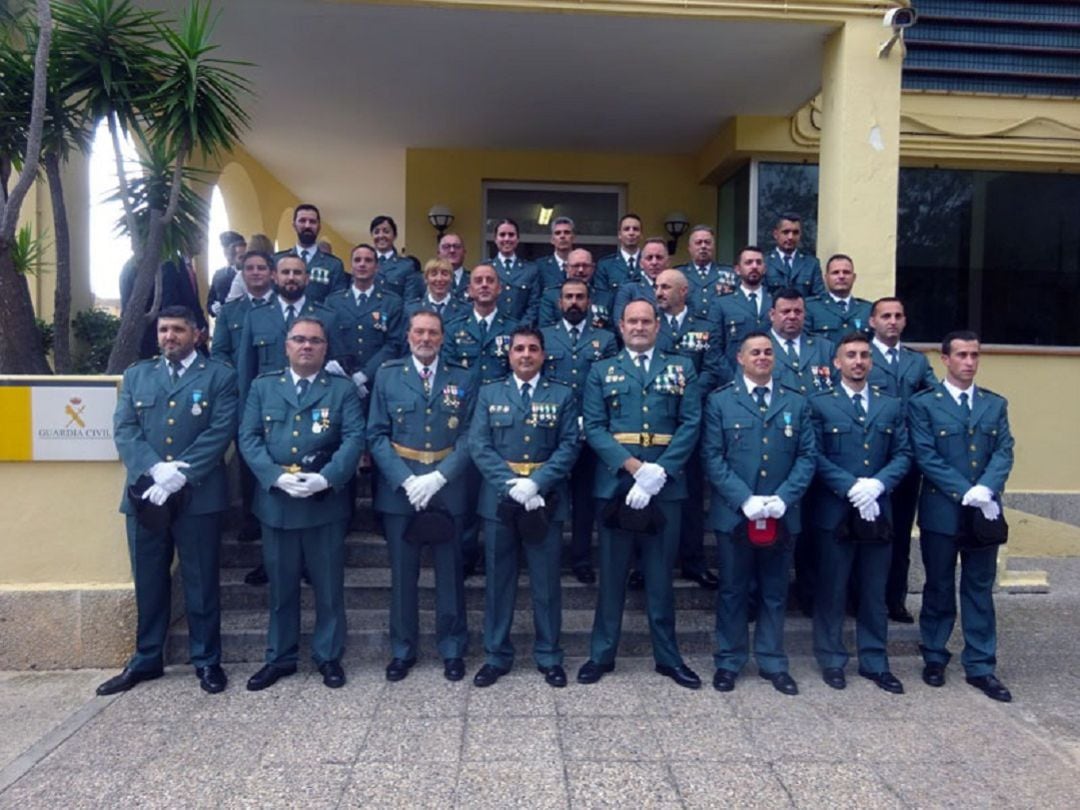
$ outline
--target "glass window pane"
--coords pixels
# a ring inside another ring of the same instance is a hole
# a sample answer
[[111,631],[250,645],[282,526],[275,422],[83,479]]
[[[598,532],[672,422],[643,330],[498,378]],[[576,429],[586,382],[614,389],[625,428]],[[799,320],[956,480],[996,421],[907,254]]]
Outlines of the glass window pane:
[[763,162],[758,164],[758,197],[757,244],[767,250],[774,246],[772,232],[780,215],[787,212],[799,214],[802,220],[802,237],[800,247],[802,251],[812,254],[816,253],[817,208],[818,200],[818,166],[813,164],[796,164]]

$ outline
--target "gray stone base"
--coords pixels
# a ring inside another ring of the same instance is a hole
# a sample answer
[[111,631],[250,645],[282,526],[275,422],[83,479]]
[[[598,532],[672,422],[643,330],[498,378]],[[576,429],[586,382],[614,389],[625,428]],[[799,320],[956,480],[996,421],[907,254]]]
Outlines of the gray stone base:
[[1013,493],[1006,492],[1004,499],[1005,505],[1010,508],[1016,509],[1046,518],[1080,527],[1080,493],[1037,493],[1033,492]]
[[131,654],[135,635],[136,613],[133,588],[84,589],[16,589],[9,587],[0,591],[0,670],[46,670],[76,668],[114,668],[123,665]]

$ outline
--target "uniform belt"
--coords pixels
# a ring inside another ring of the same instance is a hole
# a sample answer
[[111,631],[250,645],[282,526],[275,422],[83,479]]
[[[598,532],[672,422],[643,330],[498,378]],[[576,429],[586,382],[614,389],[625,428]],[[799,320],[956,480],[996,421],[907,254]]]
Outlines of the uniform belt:
[[447,448],[436,451],[423,451],[414,449],[392,442],[391,445],[398,455],[404,458],[417,461],[426,464],[434,464],[448,457],[454,448]]
[[645,447],[649,447],[655,445],[662,446],[671,444],[672,438],[672,434],[640,433],[614,433],[613,437],[615,441],[621,444],[639,445]]
[[534,471],[542,467],[544,462],[515,462],[507,461],[506,464],[512,471],[521,476],[529,476]]

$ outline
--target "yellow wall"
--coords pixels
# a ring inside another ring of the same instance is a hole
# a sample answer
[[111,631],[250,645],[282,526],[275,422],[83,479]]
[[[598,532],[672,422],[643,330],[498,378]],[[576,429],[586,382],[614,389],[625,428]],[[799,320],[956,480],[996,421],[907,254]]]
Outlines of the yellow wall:
[[[427,221],[427,211],[435,203],[445,204],[456,214],[452,230],[463,235],[468,252],[467,262],[474,264],[484,258],[482,181],[554,182],[612,184],[625,184],[627,188],[627,209],[642,216],[645,235],[666,236],[663,225],[667,214],[676,210],[684,212],[692,223],[716,224],[716,188],[699,184],[694,156],[581,153],[572,152],[409,149],[406,156],[406,219],[411,239],[410,250],[422,260],[434,254],[434,231]],[[685,246],[684,237],[680,243],[680,253]]]

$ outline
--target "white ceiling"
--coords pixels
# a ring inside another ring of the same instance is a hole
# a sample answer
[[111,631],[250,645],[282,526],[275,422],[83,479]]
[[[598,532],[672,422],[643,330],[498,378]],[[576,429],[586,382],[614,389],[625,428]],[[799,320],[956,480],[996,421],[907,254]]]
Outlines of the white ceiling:
[[[247,71],[258,93],[249,107],[254,124],[243,140],[248,151],[298,196],[318,200],[328,221],[355,218],[356,185],[372,175],[372,157],[385,154],[389,163],[407,147],[435,147],[686,153],[697,151],[732,115],[790,115],[820,88],[822,43],[830,30],[824,25],[792,23],[738,23],[712,20],[479,10],[307,0],[221,0],[215,38],[223,47],[216,55],[255,62]],[[404,180],[401,160],[378,181]],[[159,5],[180,8],[178,0],[159,0]]]

